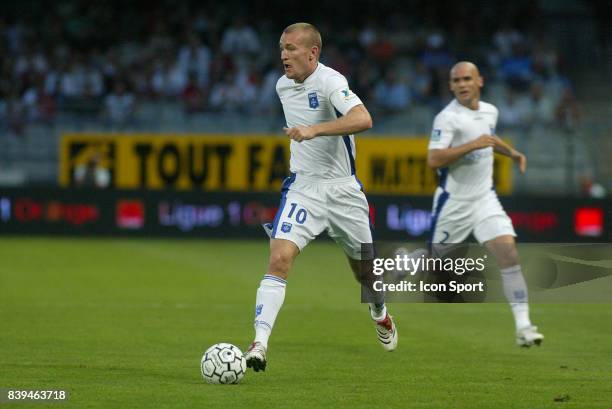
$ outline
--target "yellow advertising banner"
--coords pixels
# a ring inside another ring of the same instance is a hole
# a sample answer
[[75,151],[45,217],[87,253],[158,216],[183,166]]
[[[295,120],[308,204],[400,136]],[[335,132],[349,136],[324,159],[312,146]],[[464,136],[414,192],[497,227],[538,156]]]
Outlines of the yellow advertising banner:
[[[257,135],[234,135],[108,134],[65,134],[62,139],[60,161],[59,182],[61,186],[75,186],[82,182],[82,175],[99,170],[107,174],[108,186],[123,189],[163,189],[225,191],[279,191],[283,178],[289,173],[289,140],[283,136]],[[437,183],[437,176],[426,164],[428,137],[386,137],[362,136],[356,138],[357,144],[356,169],[367,193],[429,195],[433,192]],[[512,163],[510,159],[497,155],[495,159],[495,181],[497,191],[501,194],[509,194],[512,188]]]

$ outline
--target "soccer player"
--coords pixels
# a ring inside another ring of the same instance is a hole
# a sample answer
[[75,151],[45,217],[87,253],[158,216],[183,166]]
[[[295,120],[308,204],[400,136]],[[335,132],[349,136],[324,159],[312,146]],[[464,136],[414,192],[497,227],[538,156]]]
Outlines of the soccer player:
[[[372,119],[359,97],[351,91],[344,76],[319,62],[322,45],[321,35],[313,25],[306,23],[295,23],[284,29],[279,44],[285,74],[277,82],[276,89],[283,108],[287,125],[283,130],[291,140],[290,176],[283,182],[280,206],[270,230],[270,255],[268,269],[257,290],[255,316],[255,338],[246,355],[247,366],[257,371],[265,370],[268,341],[276,318],[284,300],[287,277],[294,260],[303,248],[324,230],[342,247],[356,277],[363,283],[364,277],[359,265],[373,258],[373,254],[362,253],[362,244],[372,244],[372,236],[369,221],[369,207],[361,185],[355,174],[355,152],[354,133],[372,128]],[[382,301],[369,304],[371,316],[374,321],[379,341],[387,351],[396,349],[398,336],[394,322]]]
[[494,151],[511,158],[518,164],[521,174],[525,172],[527,164],[526,156],[510,147],[494,134],[499,113],[496,107],[479,99],[483,81],[476,66],[469,62],[459,62],[450,70],[450,88],[455,97],[435,118],[428,151],[428,166],[437,169],[439,176],[439,185],[434,195],[431,240],[432,246],[442,243],[459,243],[465,240],[470,233],[494,255],[500,268],[504,293],[510,304],[515,319],[517,344],[526,347],[540,344],[544,337],[530,321],[526,284],[522,273],[514,238],[516,235],[511,221],[500,204],[493,186],[493,159]]

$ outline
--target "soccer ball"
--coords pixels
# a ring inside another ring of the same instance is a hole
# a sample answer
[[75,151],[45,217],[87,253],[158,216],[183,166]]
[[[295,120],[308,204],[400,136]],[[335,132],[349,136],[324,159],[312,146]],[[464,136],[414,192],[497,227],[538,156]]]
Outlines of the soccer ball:
[[246,371],[246,361],[241,350],[234,345],[227,343],[218,343],[207,349],[201,360],[201,372],[205,381],[212,384],[238,384],[243,377]]

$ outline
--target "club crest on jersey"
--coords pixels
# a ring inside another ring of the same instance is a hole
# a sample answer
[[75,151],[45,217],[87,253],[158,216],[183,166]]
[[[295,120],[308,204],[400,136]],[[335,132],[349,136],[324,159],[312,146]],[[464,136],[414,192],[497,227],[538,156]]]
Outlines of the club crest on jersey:
[[316,92],[311,92],[308,94],[309,104],[310,108],[314,109],[318,107],[319,107],[319,103],[318,99],[317,94]]
[[434,129],[431,135],[431,140],[434,141],[439,141],[441,137],[441,130],[439,129]]
[[287,222],[283,222],[282,226],[281,227],[281,231],[285,233],[289,233],[291,231],[292,225],[292,224]]

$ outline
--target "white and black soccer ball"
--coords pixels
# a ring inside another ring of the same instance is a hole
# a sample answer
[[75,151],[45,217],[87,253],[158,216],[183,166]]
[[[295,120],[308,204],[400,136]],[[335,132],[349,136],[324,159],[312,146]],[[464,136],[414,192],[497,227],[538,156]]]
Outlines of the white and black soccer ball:
[[218,343],[207,349],[201,360],[201,372],[205,381],[212,384],[238,384],[243,377],[246,371],[246,361],[242,352],[239,348],[234,345],[227,343]]

